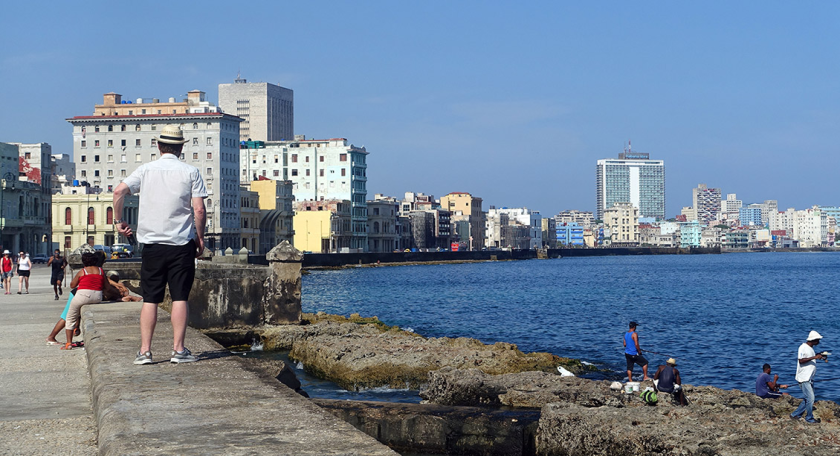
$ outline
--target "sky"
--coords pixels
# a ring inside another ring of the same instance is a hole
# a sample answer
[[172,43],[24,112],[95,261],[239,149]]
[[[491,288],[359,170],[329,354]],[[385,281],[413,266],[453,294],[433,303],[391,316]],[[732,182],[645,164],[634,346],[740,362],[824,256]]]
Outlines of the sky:
[[295,133],[316,139],[342,137],[368,150],[368,199],[378,192],[397,197],[410,190],[440,196],[460,190],[483,198],[484,207],[527,207],[548,216],[567,209],[594,211],[596,160],[616,157],[631,139],[634,150],[665,161],[667,215],[672,217],[691,204],[691,188],[703,183],[737,195],[746,204],[775,198],[781,209],[840,204],[836,174],[840,109],[840,2],[730,2],[625,2],[365,1],[349,2],[213,1],[196,2],[6,2],[0,36],[0,136],[2,142],[49,142],[54,152],[72,154],[72,130],[65,118],[91,114],[105,92],[119,92],[126,99],[184,97],[188,90],[204,90],[211,102],[218,101],[218,84],[232,82],[239,73],[250,82],[270,82],[295,90]]

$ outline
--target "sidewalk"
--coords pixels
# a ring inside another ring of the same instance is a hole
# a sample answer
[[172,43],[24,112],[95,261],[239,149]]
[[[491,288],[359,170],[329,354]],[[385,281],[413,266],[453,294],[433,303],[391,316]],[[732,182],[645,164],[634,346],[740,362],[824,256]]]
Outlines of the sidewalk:
[[[61,351],[58,346],[46,346],[45,339],[59,318],[66,302],[67,293],[57,302],[49,282],[49,269],[41,265],[35,265],[30,280],[30,294],[17,295],[18,276],[12,279],[14,295],[6,295],[0,289],[0,381],[0,454],[48,454],[91,455],[97,454],[96,429],[91,406],[90,385],[84,350]],[[62,333],[58,340],[65,340]]]

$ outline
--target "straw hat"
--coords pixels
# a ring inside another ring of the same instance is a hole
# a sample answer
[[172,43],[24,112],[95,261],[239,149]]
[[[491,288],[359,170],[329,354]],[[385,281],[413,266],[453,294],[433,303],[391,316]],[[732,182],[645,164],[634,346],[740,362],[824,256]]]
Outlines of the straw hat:
[[162,130],[160,135],[158,139],[159,142],[169,144],[184,144],[189,140],[184,139],[183,132],[178,125],[166,125]]
[[675,359],[674,358],[670,358],[665,362],[668,364],[674,366],[676,366],[677,363]]
[[808,341],[818,340],[824,338],[817,332],[812,330],[809,334],[807,340]]

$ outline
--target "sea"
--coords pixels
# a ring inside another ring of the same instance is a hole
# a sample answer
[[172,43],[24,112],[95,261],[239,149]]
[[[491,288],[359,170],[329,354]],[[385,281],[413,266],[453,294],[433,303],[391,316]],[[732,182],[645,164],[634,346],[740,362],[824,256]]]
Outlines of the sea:
[[[599,379],[627,380],[622,339],[630,321],[637,321],[641,347],[650,363],[650,375],[671,356],[677,360],[683,383],[752,391],[764,363],[769,363],[793,396],[802,397],[794,378],[797,350],[812,329],[825,336],[817,350],[836,351],[837,357],[818,363],[815,387],[817,399],[840,400],[840,304],[837,299],[840,282],[840,252],[768,252],[709,255],[668,255],[587,257],[476,263],[369,267],[314,271],[302,278],[303,311],[376,316],[382,321],[430,337],[472,337],[486,343],[511,342],[525,352],[542,351],[591,363],[599,370],[584,376]],[[305,390],[315,397],[416,402],[420,400],[416,391],[381,389],[349,393],[328,382],[308,377],[297,365]]]

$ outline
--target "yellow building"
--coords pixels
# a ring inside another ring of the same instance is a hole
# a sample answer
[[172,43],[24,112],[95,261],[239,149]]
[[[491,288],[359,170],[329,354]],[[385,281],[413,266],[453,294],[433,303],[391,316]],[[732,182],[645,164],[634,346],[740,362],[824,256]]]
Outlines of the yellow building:
[[284,240],[293,243],[294,228],[293,223],[294,212],[293,207],[294,197],[292,193],[293,186],[291,181],[283,181],[266,179],[251,181],[242,185],[258,195],[259,219],[259,250],[253,250],[261,254],[266,253]]
[[465,192],[452,192],[440,198],[440,204],[442,209],[450,211],[453,218],[457,216],[461,220],[465,220],[469,222],[469,239],[465,239],[463,234],[460,240],[462,244],[469,246],[471,250],[479,250],[485,246],[485,214],[482,209],[482,199]]
[[52,240],[54,248],[62,249],[74,249],[85,243],[96,245],[110,246],[116,243],[126,243],[125,239],[120,240],[112,220],[116,218],[126,221],[132,229],[136,230],[139,202],[138,196],[132,195],[126,197],[124,210],[122,217],[115,217],[113,210],[113,193],[93,193],[89,187],[64,187],[64,194],[56,194],[52,196]]
[[259,193],[247,190],[244,187],[240,189],[240,217],[241,245],[253,253],[259,253],[259,247],[260,231],[259,227],[260,217],[260,204],[259,206],[260,197]]
[[296,211],[294,217],[294,247],[301,251],[315,253],[340,253],[344,251],[349,251],[352,237],[351,224],[351,203],[347,200],[328,200],[324,201],[305,201],[297,202],[295,206]]

